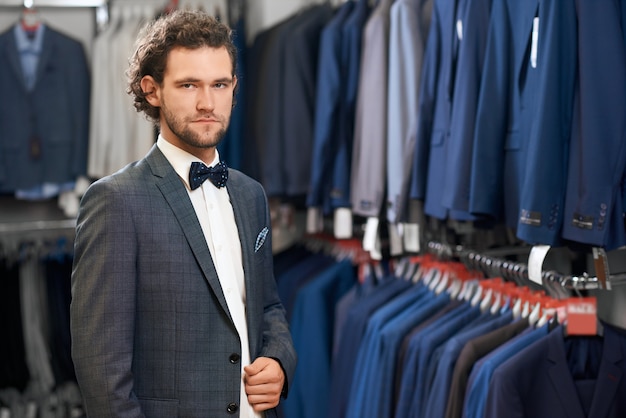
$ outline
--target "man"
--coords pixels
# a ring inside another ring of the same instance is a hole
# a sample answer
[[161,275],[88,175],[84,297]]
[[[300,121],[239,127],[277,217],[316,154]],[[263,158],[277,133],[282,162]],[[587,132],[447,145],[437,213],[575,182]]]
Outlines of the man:
[[[92,184],[82,199],[76,234],[71,310],[72,354],[88,417],[273,417],[281,395],[285,396],[295,368],[296,358],[283,307],[278,297],[273,275],[270,216],[263,187],[238,171],[223,167],[216,149],[228,126],[236,83],[236,51],[228,28],[203,12],[180,11],[161,18],[146,28],[139,40],[128,73],[135,107],[157,123],[160,133],[157,142],[144,159]],[[199,183],[212,169],[217,173],[211,180]]]

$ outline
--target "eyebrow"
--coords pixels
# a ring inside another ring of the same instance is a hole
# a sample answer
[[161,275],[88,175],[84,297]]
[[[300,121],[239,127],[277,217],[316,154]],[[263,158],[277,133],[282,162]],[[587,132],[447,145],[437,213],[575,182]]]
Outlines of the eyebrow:
[[[186,77],[175,81],[176,84],[187,83],[191,83],[204,81],[202,79],[195,77]],[[234,77],[220,77],[222,78],[218,78],[211,81],[213,83],[217,82],[222,83],[233,83]]]

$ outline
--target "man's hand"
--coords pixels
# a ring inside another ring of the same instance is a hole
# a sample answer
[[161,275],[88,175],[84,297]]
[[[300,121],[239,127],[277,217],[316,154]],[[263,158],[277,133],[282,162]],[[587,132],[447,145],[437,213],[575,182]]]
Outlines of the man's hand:
[[278,404],[285,380],[285,376],[281,366],[277,361],[271,358],[263,357],[259,357],[251,364],[244,368],[244,377],[245,389],[249,402],[255,411],[259,412],[276,407]]

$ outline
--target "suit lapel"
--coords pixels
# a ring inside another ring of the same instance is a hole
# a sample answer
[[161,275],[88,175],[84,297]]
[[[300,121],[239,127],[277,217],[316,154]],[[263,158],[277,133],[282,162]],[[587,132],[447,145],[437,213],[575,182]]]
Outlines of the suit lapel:
[[145,158],[150,166],[155,177],[155,181],[157,186],[170,206],[180,226],[188,241],[192,251],[205,277],[223,309],[232,320],[207,244],[198,219],[183,183],[167,160],[155,145]]
[[17,79],[19,79],[21,84],[24,89],[26,88],[26,84],[20,60],[19,53],[17,49],[16,39],[14,33],[13,27],[7,34],[7,38],[5,44],[5,53],[10,66],[15,74]]
[[567,362],[566,356],[563,345],[563,340],[562,327],[558,327],[548,335],[548,351],[546,361],[546,368],[548,375],[562,407],[565,412],[564,416],[572,418],[584,417],[577,393]]
[[589,417],[607,417],[611,406],[614,405],[614,400],[623,377],[623,372],[618,363],[623,361],[623,353],[626,352],[626,347],[623,347],[623,341],[618,337],[614,333],[609,327],[605,327],[602,359],[595,387],[594,396],[590,410]]
[[46,26],[44,27],[43,36],[41,51],[36,69],[35,82],[35,86],[41,78],[45,69],[49,62],[55,54],[56,44],[55,40],[56,38],[50,27]]
[[[516,59],[516,84],[519,94],[521,95],[528,78],[528,74],[523,78],[523,74],[528,71],[528,66],[530,58],[530,51],[532,39],[533,24],[533,20],[538,10],[539,6],[537,1],[529,0],[520,3],[518,7],[522,7],[522,13],[518,16],[513,17],[517,19],[521,19],[521,23],[516,30],[520,31],[515,38],[519,45],[515,45],[515,50],[517,54]],[[540,24],[540,33],[541,31],[541,22]]]
[[[229,179],[226,186],[233,209],[238,231],[240,243],[242,251],[242,258],[246,291],[246,314],[248,325],[248,331],[249,335],[255,335],[254,331],[261,327],[260,323],[261,319],[255,312],[262,311],[263,307],[259,305],[263,298],[255,297],[263,291],[257,286],[262,282],[259,280],[253,280],[254,272],[254,245],[257,234],[261,231],[255,231],[253,225],[254,214],[250,214],[249,208],[253,203],[248,198],[249,195],[239,180],[238,175],[233,175],[233,171],[229,170]],[[256,340],[250,337],[249,341],[251,354],[257,353]]]

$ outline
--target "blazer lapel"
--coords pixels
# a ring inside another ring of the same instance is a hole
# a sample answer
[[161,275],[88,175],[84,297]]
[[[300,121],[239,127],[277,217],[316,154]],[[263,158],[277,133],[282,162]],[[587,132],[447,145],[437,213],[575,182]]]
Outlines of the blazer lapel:
[[623,372],[618,363],[623,361],[623,353],[626,352],[626,347],[622,346],[623,342],[609,327],[605,327],[603,346],[603,353],[600,368],[596,382],[594,394],[589,416],[601,418],[607,417],[614,400],[623,377]]
[[[253,204],[247,196],[251,196],[238,180],[238,176],[233,175],[233,171],[229,169],[229,179],[227,183],[227,188],[233,209],[238,231],[242,252],[244,276],[247,297],[246,298],[246,315],[248,323],[248,331],[249,335],[255,335],[253,331],[261,328],[261,318],[254,312],[259,312],[263,310],[262,303],[262,298],[250,296],[260,294],[264,290],[258,287],[262,281],[252,279],[255,275],[254,262],[254,247],[256,236],[261,231],[255,231],[253,225],[254,216],[250,216],[246,210],[249,207]],[[256,340],[250,337],[249,341],[251,354],[257,353]]]
[[41,78],[45,69],[55,53],[55,50],[57,46],[55,41],[56,37],[51,28],[45,25],[43,33],[43,37],[41,51],[38,62],[36,71],[35,82],[35,86]]
[[15,28],[11,28],[7,34],[7,38],[5,44],[5,53],[7,57],[7,60],[15,75],[18,80],[20,80],[20,85],[26,88],[26,84],[20,60],[19,53],[17,49],[16,39],[13,30]]
[[211,256],[208,246],[192,204],[183,183],[165,157],[155,145],[146,156],[146,160],[153,172],[157,186],[170,206],[180,226],[188,241],[192,251],[205,277],[223,309],[232,320]]
[[[522,19],[522,22],[517,30],[520,31],[515,38],[520,44],[515,46],[515,50],[518,52],[515,60],[516,64],[516,85],[520,96],[524,90],[524,86],[528,76],[523,77],[523,74],[528,71],[528,62],[530,58],[530,51],[532,40],[533,22],[535,15],[538,11],[539,6],[537,1],[529,0],[523,2],[519,7],[523,7],[522,14],[517,18]],[[541,22],[540,24],[540,34],[541,32]]]
[[562,327],[558,327],[548,335],[548,351],[546,361],[546,369],[558,399],[562,407],[565,412],[564,416],[572,418],[585,418],[582,410],[570,371],[567,364],[567,361],[563,345],[563,338]]

